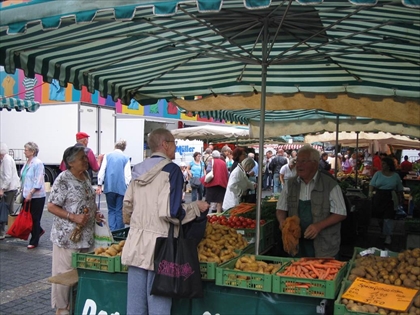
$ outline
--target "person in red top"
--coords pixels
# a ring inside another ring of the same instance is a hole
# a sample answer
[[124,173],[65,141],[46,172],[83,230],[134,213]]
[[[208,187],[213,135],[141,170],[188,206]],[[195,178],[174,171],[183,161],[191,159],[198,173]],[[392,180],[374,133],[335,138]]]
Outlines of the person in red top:
[[208,183],[205,182],[204,177],[200,178],[206,190],[206,201],[209,203],[216,203],[216,209],[217,213],[222,213],[222,205],[226,191],[226,189],[228,182],[228,172],[225,161],[221,159],[220,151],[214,150],[211,155],[212,157],[211,161],[208,163],[206,171],[207,175],[212,169],[213,171],[214,178]]
[[372,164],[371,176],[372,176],[378,171],[382,170],[382,161],[379,155],[379,152],[376,152],[373,157]]
[[404,172],[408,173],[408,172],[412,171],[413,167],[413,164],[412,163],[408,161],[408,156],[406,156],[408,155],[404,156],[404,161],[401,163],[400,168],[401,166],[401,171]]
[[[99,158],[96,158],[93,152],[90,148],[87,147],[89,141],[89,137],[90,137],[87,133],[83,132],[78,132],[76,135],[76,142],[75,146],[84,146],[85,148],[85,152],[88,159],[88,172],[91,179],[92,181],[93,177],[93,171],[98,172],[104,155],[102,154],[97,157]],[[62,171],[66,170],[66,167],[63,160],[59,168]]]

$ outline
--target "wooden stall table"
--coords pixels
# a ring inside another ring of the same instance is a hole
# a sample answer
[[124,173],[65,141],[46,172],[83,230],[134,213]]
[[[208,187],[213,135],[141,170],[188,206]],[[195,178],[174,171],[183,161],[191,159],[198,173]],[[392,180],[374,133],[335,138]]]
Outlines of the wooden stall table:
[[420,186],[420,177],[416,177],[408,175],[404,177],[403,180],[405,183],[406,187],[410,188],[410,192],[411,191],[415,188]]

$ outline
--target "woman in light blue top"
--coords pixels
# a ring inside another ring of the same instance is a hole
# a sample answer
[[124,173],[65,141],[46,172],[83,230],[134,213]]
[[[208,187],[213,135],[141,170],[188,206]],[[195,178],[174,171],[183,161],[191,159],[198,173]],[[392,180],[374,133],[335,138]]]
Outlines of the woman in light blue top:
[[[195,152],[193,155],[194,160],[189,163],[188,168],[188,173],[191,180],[194,176],[196,178],[200,178],[206,174],[205,170],[204,169],[204,163],[201,159],[201,155],[199,152]],[[192,184],[190,180],[191,190],[191,200],[194,201],[198,200],[202,200],[203,196],[203,186],[200,182],[199,186],[195,187]]]
[[38,246],[39,239],[45,232],[41,227],[41,220],[46,197],[44,175],[44,166],[41,160],[37,157],[39,150],[38,146],[33,142],[29,142],[24,145],[24,154],[27,160],[22,169],[21,174],[21,180],[23,191],[24,203],[30,203],[30,210],[33,220],[33,224],[30,241],[27,247],[29,249],[33,249]]

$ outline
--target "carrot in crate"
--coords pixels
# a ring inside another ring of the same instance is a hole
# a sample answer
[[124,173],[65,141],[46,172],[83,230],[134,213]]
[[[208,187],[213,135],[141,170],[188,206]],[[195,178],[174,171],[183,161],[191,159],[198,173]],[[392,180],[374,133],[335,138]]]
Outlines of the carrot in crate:
[[255,204],[249,203],[242,203],[236,206],[230,211],[230,215],[232,216],[236,216],[240,214],[246,213],[253,210],[255,208]]
[[278,272],[277,275],[282,276],[289,276],[293,277],[314,279],[327,280],[333,280],[336,276],[339,271],[344,265],[346,263],[333,259],[321,259],[301,258],[300,260],[292,262],[283,272]]

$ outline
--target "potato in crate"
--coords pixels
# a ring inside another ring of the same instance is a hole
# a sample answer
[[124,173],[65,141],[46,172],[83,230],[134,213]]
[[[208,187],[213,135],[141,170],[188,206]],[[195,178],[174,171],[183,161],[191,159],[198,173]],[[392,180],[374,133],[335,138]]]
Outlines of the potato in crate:
[[238,256],[241,251],[247,248],[248,244],[241,234],[238,234],[236,230],[227,226],[216,224],[208,224],[206,226],[205,236],[198,245],[198,252],[202,279],[211,280],[215,280],[215,269],[218,264],[223,263]]
[[283,265],[290,261],[290,258],[273,257],[269,256],[244,254],[221,265],[216,268],[216,285],[241,288],[266,292],[272,292],[272,280],[273,274],[279,270]]

